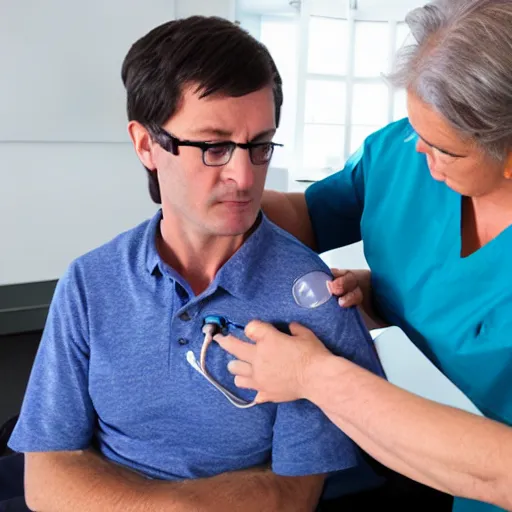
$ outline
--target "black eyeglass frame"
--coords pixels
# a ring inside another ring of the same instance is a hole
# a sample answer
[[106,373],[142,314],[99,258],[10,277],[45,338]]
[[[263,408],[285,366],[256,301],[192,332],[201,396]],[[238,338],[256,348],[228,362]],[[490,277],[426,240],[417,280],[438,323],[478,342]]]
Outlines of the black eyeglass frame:
[[[232,141],[212,142],[181,140],[170,133],[160,126],[154,125],[147,129],[153,138],[163,149],[176,156],[179,156],[179,146],[196,147],[202,150],[202,160],[204,165],[210,167],[220,167],[226,165],[231,159],[234,151],[237,147],[249,151],[250,160],[253,165],[265,165],[269,163],[272,157],[275,147],[283,147],[283,145],[269,141],[265,142],[259,142],[237,143]],[[207,151],[213,148],[229,148],[228,157],[225,162],[214,164],[208,163],[206,159]],[[267,158],[262,161],[256,161],[254,157],[253,149],[269,146],[270,152]]]

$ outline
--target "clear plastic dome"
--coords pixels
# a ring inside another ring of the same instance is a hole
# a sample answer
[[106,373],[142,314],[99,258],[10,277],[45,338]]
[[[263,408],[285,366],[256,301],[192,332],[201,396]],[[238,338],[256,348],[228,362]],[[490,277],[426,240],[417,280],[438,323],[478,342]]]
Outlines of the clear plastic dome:
[[320,306],[325,303],[331,298],[331,294],[327,286],[328,282],[332,281],[331,276],[321,271],[314,271],[303,276],[294,283],[292,292],[295,301],[299,306],[312,309]]

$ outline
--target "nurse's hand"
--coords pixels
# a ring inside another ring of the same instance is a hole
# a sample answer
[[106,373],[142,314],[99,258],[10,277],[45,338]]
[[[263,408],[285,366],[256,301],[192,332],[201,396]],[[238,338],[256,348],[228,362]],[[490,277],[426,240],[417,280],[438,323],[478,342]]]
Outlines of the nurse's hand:
[[230,362],[228,366],[229,371],[235,375],[235,383],[238,387],[258,390],[256,401],[260,403],[267,402],[285,402],[304,398],[310,368],[318,361],[326,357],[333,357],[312,331],[296,323],[290,324],[291,336],[280,332],[271,325],[260,321],[252,321],[246,327],[245,334],[254,344],[242,341],[230,335],[226,336],[217,335],[213,338],[225,350],[235,356],[239,360]]
[[338,302],[343,307],[359,306],[363,304],[365,298],[369,298],[371,293],[371,274],[369,270],[348,270],[330,269],[335,279],[329,284],[329,288],[332,295],[339,297]]

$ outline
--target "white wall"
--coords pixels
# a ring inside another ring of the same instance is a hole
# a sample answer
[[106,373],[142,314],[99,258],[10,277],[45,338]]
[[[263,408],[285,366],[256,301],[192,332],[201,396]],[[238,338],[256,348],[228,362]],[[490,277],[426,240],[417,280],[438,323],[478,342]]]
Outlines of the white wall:
[[[64,0],[1,0],[0,5],[0,163],[0,285],[58,278],[72,259],[147,218],[156,210],[148,196],[145,173],[133,151],[126,135],[125,96],[120,77],[121,62],[132,43],[151,28],[170,19],[193,14],[218,15],[234,19],[234,0],[147,0],[143,3],[137,0],[90,0],[80,3]],[[272,172],[270,179],[282,183],[281,174]]]
[[234,21],[235,17],[236,4],[236,0],[176,0],[176,17],[180,18],[198,14],[209,16],[220,16]]
[[127,141],[124,91],[120,76],[122,60],[133,42],[156,25],[175,17],[173,0],[150,0],[151,8],[140,9],[140,3],[134,0],[91,0],[79,3],[62,0],[2,0],[0,16],[0,59],[2,70],[0,85],[1,141]]
[[72,259],[110,239],[120,232],[134,226],[155,212],[147,191],[145,172],[139,163],[129,143],[4,143],[0,145],[1,176],[0,199],[0,241],[2,248],[0,255],[0,284],[7,284],[55,279],[60,276]]
[[240,11],[236,15],[236,20],[240,25],[243,28],[252,35],[256,39],[260,40],[261,36],[261,16],[257,14],[253,14]]

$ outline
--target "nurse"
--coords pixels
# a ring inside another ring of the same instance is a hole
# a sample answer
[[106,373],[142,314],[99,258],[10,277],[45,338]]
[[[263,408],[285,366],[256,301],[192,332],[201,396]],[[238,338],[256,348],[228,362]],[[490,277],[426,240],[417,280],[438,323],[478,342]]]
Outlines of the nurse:
[[291,338],[258,321],[250,324],[245,333],[257,343],[250,346],[230,337],[217,339],[222,346],[240,359],[230,367],[239,386],[258,389],[260,401],[288,401],[305,397],[322,409],[336,425],[382,463],[412,478],[456,496],[455,511],[512,510],[512,2],[508,0],[449,0],[433,2],[409,14],[407,21],[418,44],[403,51],[391,81],[407,90],[409,119],[399,121],[370,136],[361,149],[348,162],[344,170],[310,187],[305,195],[268,193],[265,209],[270,218],[322,253],[363,239],[366,257],[372,273],[372,302],[379,317],[402,328],[413,341],[486,415],[482,418],[423,399],[399,389],[342,358],[327,353],[313,333],[300,326],[292,326]]

